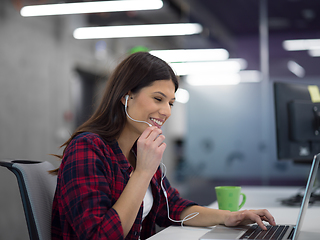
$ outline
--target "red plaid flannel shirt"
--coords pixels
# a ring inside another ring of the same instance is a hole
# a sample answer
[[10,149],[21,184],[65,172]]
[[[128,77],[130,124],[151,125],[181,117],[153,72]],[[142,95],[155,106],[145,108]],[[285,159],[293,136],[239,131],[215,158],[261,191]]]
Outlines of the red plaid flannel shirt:
[[[117,142],[108,144],[97,135],[92,133],[82,133],[73,139],[67,148],[60,167],[56,191],[53,203],[51,236],[52,234],[52,240],[61,239],[88,239],[92,240],[97,239],[124,239],[123,231],[119,216],[116,211],[112,208],[124,189],[129,179],[130,173],[134,170],[123,154]],[[141,206],[135,221],[126,239],[146,239],[155,233],[155,224],[164,227],[177,223],[171,222],[167,217],[167,211],[165,199],[160,186],[161,176],[160,167],[151,180],[152,192],[154,200],[153,207],[148,215],[142,223],[143,203]],[[196,203],[180,198],[177,190],[171,187],[166,177],[163,182],[167,192],[170,208],[170,217],[173,219],[180,219],[180,215],[183,209]]]

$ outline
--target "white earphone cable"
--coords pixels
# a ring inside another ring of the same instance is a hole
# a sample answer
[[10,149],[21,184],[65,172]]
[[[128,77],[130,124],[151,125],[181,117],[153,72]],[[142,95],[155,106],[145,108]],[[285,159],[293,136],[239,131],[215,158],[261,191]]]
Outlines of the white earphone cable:
[[161,162],[161,166],[164,168],[161,168],[162,174],[161,183],[161,187],[163,191],[166,201],[167,209],[168,219],[172,221],[172,222],[181,223],[181,227],[184,227],[183,223],[186,221],[190,220],[200,214],[198,213],[200,212],[195,212],[188,215],[181,220],[175,220],[170,217],[170,215],[168,199],[166,191],[163,185],[163,181],[166,175],[166,168],[165,164]]
[[[188,215],[184,218],[181,220],[175,220],[170,217],[169,203],[168,200],[167,194],[163,184],[163,181],[166,175],[166,167],[164,163],[162,161],[161,163],[162,167],[161,169],[162,175],[160,184],[164,195],[166,200],[167,212],[168,219],[172,221],[172,222],[181,223],[181,226],[184,227],[183,224],[184,222],[189,220],[199,215],[199,212],[195,212]],[[150,127],[153,126],[149,123],[145,121],[141,121],[133,119],[127,112],[127,104],[129,96],[130,95],[126,95],[125,98],[126,99],[125,106],[125,112],[128,117],[129,118],[133,121],[138,122],[145,123],[149,125]],[[136,154],[133,151],[134,155]]]
[[149,123],[145,121],[136,120],[131,117],[127,112],[127,104],[129,96],[130,95],[126,95],[125,98],[126,98],[125,107],[125,112],[129,119],[131,119],[133,121],[137,122],[144,123],[148,124],[149,127],[153,126]]

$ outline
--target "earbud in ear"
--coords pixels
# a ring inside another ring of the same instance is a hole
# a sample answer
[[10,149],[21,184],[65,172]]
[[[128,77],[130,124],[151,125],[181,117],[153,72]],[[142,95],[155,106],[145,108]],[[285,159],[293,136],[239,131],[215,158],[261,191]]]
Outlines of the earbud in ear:
[[125,98],[125,108],[127,108],[127,104],[129,97],[129,95],[126,95]]

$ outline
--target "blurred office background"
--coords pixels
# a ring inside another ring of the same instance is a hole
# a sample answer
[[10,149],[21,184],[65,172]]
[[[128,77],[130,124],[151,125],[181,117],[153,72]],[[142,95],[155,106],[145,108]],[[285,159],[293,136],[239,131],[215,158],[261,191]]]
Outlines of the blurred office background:
[[[211,73],[206,76],[181,74],[181,93],[187,94],[173,107],[172,116],[163,128],[168,146],[164,158],[168,177],[172,184],[180,190],[181,195],[206,205],[215,199],[214,186],[221,184],[236,185],[304,185],[309,165],[295,164],[291,161],[278,161],[276,150],[276,134],[272,83],[276,81],[318,83],[320,74],[320,59],[307,51],[287,51],[283,46],[283,41],[293,39],[318,39],[320,35],[320,1],[309,0],[163,0],[163,8],[155,10],[63,15],[51,16],[23,17],[20,13],[21,8],[28,5],[78,2],[71,0],[0,0],[0,159],[27,159],[48,161],[59,167],[59,162],[49,154],[61,154],[59,146],[66,141],[74,129],[91,114],[99,98],[110,73],[119,62],[132,51],[139,49],[157,50],[174,49],[227,49],[230,58],[241,62],[241,72],[236,82],[228,82],[228,77]],[[184,36],[171,36],[118,38],[76,39],[73,35],[74,30],[80,27],[152,24],[167,24],[172,23],[199,23],[203,29],[198,33]],[[0,239],[28,239],[23,210],[16,180],[13,174],[6,169],[0,169]],[[210,81],[223,80],[219,82],[196,85],[206,79]]]

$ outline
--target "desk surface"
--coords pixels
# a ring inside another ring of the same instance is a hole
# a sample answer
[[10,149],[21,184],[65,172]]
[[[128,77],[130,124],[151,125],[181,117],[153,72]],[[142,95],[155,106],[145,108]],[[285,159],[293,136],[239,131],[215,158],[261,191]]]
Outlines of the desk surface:
[[[279,199],[293,196],[299,191],[299,187],[243,187],[242,192],[246,194],[247,198],[245,205],[242,209],[255,209],[264,208],[268,209],[275,218],[277,224],[296,224],[297,218],[299,213],[300,207],[288,207],[280,204]],[[162,239],[171,240],[177,240],[181,239],[188,240],[197,240],[204,234],[210,230],[210,228],[182,227],[178,226],[170,226],[148,239],[152,240],[164,240]],[[320,240],[320,206],[309,206],[302,226],[302,230],[298,240]],[[215,202],[207,207],[218,208],[217,202]]]

